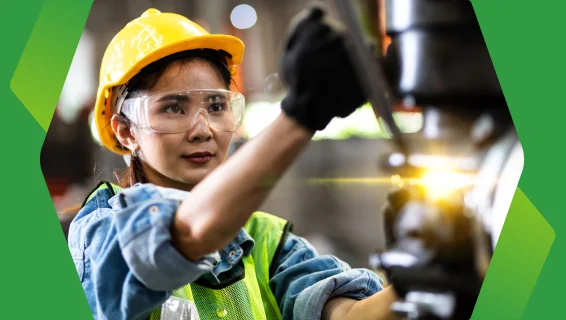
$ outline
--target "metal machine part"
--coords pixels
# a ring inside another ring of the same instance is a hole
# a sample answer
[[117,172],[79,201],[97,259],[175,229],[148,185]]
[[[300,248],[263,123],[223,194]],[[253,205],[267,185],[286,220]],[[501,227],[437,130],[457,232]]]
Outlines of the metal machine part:
[[476,260],[476,267],[480,276],[485,277],[490,260],[497,243],[523,169],[524,161],[523,149],[513,127],[500,139],[490,147],[481,167],[478,172],[476,181],[473,187],[466,195],[464,202],[464,208],[465,214],[474,216],[477,224],[474,240],[474,244]]
[[430,106],[457,111],[461,114],[479,112],[489,109],[507,108],[490,56],[470,1],[422,0],[386,0],[386,33],[392,40],[388,48],[386,58],[388,77],[399,98],[410,103],[415,103],[420,106]]
[[[388,249],[371,257],[370,264],[375,268],[384,270],[402,300],[391,306],[399,315],[408,319],[470,319],[481,285],[522,168],[522,151],[483,36],[470,1],[438,0],[386,0],[386,34],[392,39],[384,59],[368,57],[363,33],[357,22],[373,18],[367,14],[356,21],[350,1],[336,0],[337,8],[345,22],[353,44],[352,56],[357,62],[357,69],[372,103],[383,103],[376,110],[376,116],[392,118],[392,105],[400,104],[422,110],[425,119],[423,130],[415,134],[395,137],[394,141],[402,146],[405,153],[387,155],[386,163],[397,175],[414,179],[416,183],[402,184],[400,189],[389,196],[389,205],[384,212]],[[448,171],[452,176],[437,176],[429,181],[418,181],[435,170]],[[472,175],[473,179],[462,184],[452,177],[464,174]],[[444,183],[442,197],[437,195],[434,189],[439,182]]]
[[386,124],[394,139],[398,146],[400,152],[405,153],[407,152],[403,137],[393,117],[393,113],[394,97],[388,83],[384,77],[385,72],[381,61],[374,56],[367,45],[362,29],[357,20],[354,6],[352,1],[344,0],[337,0],[335,3],[343,21],[347,27],[352,45],[350,49],[353,63],[361,80],[362,84],[376,115],[380,115]]
[[523,166],[523,156],[522,149],[514,129],[510,128],[508,132],[487,149],[471,186],[462,192],[454,192],[448,200],[440,201],[431,201],[421,194],[414,192],[400,200],[393,213],[394,217],[386,218],[389,248],[383,253],[372,256],[370,263],[373,268],[385,270],[392,284],[404,299],[392,307],[396,312],[407,319],[469,319],[478,295],[517,185]]

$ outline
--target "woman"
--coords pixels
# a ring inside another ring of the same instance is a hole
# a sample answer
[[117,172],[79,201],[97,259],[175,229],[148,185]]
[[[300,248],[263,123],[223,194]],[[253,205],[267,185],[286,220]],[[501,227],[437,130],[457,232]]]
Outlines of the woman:
[[109,45],[102,62],[95,117],[102,143],[116,154],[131,154],[130,167],[120,189],[105,182],[90,195],[70,226],[69,246],[93,315],[101,319],[320,319],[381,319],[390,316],[389,305],[396,298],[391,289],[383,289],[379,277],[367,270],[351,268],[332,256],[319,256],[308,242],[292,234],[287,221],[256,211],[273,185],[308,144],[316,130],[323,129],[334,116],[347,116],[363,103],[364,99],[348,61],[341,37],[323,22],[323,11],[315,9],[297,25],[285,47],[282,67],[290,92],[282,103],[282,114],[263,132],[226,160],[232,134],[241,122],[244,100],[243,95],[230,90],[234,66],[241,62],[244,46],[238,38],[224,35],[210,35],[195,23],[181,16],[150,9],[119,32]]

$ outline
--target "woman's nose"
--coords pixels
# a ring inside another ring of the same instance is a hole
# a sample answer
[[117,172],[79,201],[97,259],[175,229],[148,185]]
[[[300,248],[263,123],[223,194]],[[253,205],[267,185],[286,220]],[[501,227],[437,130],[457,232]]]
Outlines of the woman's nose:
[[195,141],[209,141],[213,136],[208,120],[202,115],[198,115],[194,121],[188,135],[188,140],[192,142]]

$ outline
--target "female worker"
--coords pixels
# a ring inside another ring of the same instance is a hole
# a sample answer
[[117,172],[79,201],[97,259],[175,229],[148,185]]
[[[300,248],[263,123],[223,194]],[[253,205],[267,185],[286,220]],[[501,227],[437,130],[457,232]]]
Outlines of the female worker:
[[296,27],[285,47],[282,66],[289,93],[282,103],[282,114],[263,132],[226,160],[232,134],[242,121],[244,97],[230,88],[234,66],[241,63],[244,47],[240,40],[231,36],[209,34],[198,25],[182,16],[150,9],[119,32],[108,46],[102,62],[95,116],[99,134],[105,147],[118,154],[131,154],[130,167],[119,188],[105,182],[89,196],[70,227],[69,246],[93,315],[98,319],[349,319],[380,319],[390,316],[389,305],[396,298],[391,289],[383,289],[379,278],[368,270],[351,268],[332,256],[318,256],[310,244],[289,232],[289,224],[282,219],[256,211],[274,184],[307,145],[315,131],[323,129],[334,116],[347,116],[364,102],[339,34],[323,22],[323,11],[314,9]]

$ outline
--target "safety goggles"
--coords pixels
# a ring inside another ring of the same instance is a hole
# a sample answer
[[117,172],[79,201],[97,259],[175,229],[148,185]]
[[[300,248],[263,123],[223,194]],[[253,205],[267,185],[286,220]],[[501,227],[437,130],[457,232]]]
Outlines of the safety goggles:
[[235,131],[242,123],[245,101],[244,95],[236,92],[218,89],[208,89],[204,90],[192,90],[172,92],[132,98],[124,100],[118,112],[124,113],[139,128],[158,133],[178,133],[187,131],[203,118],[212,130],[226,132]]

